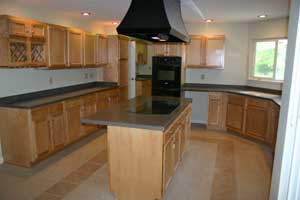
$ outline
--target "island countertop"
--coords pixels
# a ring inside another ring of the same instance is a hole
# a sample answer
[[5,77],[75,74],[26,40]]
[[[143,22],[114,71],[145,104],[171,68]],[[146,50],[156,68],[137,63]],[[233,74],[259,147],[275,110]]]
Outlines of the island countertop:
[[[192,100],[187,98],[160,97],[142,97],[140,96],[127,101],[120,102],[120,103],[113,106],[95,114],[82,119],[81,118],[81,122],[87,124],[99,125],[118,126],[125,127],[146,129],[153,130],[165,131],[168,127],[185,109],[185,108],[191,104]],[[172,101],[176,100],[180,102],[177,108],[169,114],[146,114],[136,113],[129,111],[141,105],[153,100]]]

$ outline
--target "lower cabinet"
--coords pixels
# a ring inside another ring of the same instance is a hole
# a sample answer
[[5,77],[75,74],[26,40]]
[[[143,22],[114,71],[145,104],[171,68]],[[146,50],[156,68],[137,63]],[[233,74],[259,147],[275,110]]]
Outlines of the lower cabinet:
[[64,115],[62,114],[57,114],[59,115],[52,116],[50,122],[51,131],[53,146],[53,150],[55,151],[63,148],[66,140],[65,131]]
[[251,97],[246,97],[242,95],[228,94],[228,99],[226,119],[226,127],[230,130],[252,138],[260,140],[264,142],[270,146],[274,150],[276,142],[277,136],[277,132],[279,115],[280,107],[271,101],[259,98]]
[[245,134],[249,136],[255,137],[257,139],[264,141],[266,141],[268,132],[269,116],[269,102],[265,100],[253,99],[254,98],[249,98],[247,99],[246,120],[246,125]]
[[207,124],[207,128],[211,129],[224,130],[226,129],[225,122],[226,117],[227,101],[227,95],[226,93],[216,92],[209,92],[208,97],[208,111]]
[[120,96],[118,88],[114,89],[111,89],[79,97],[74,98],[59,102],[31,109],[24,109],[0,107],[0,116],[2,120],[0,120],[0,132],[4,162],[25,167],[30,167],[37,162],[46,158],[52,154],[64,148],[68,145],[77,141],[83,137],[98,130],[99,126],[86,125],[81,123],[80,120],[83,117],[94,114],[98,111],[102,110],[108,106],[119,102]]
[[226,120],[226,127],[231,130],[239,133],[243,133],[244,129],[244,124],[245,104],[245,100],[246,100],[244,96],[229,94],[228,97],[227,111]]
[[65,122],[63,106],[63,103],[57,103],[59,104],[50,105],[49,108],[49,112],[50,120],[49,118],[51,134],[52,142],[52,147],[53,151],[56,151],[62,149],[64,146],[67,138],[66,137]]
[[190,116],[191,118],[191,108],[189,107],[173,124],[166,132],[164,137],[165,142],[164,146],[163,175],[163,191],[167,191],[166,190],[173,176],[186,148],[187,148],[189,141],[189,137],[191,125]]
[[164,182],[164,186],[166,189],[173,175],[175,166],[175,146],[174,141],[175,143],[175,138],[173,135],[165,145],[164,150],[164,178],[163,176]]
[[65,103],[65,112],[66,130],[66,134],[68,139],[67,141],[68,145],[70,143],[76,142],[75,141],[80,138],[81,134],[81,126],[82,126],[80,121],[81,115],[81,99],[79,98],[75,98],[77,99],[67,100]]
[[[81,116],[82,117],[86,117],[93,114],[97,113],[97,95],[95,92],[95,94],[84,96],[82,101]],[[82,135],[87,135],[94,132],[98,130],[98,126],[96,125],[92,125],[82,124],[83,129],[82,131]]]
[[271,112],[269,112],[269,119],[268,130],[267,139],[266,139],[269,145],[272,147],[273,151],[275,151],[276,142],[277,138],[278,125],[279,121],[280,107],[276,104],[272,102],[270,106],[271,108]]
[[151,96],[152,94],[152,81],[150,80],[137,80],[136,83],[136,96]]
[[34,137],[36,154],[34,158],[39,158],[46,154],[50,153],[51,149],[51,142],[50,133],[51,135],[50,123],[48,119],[48,107],[44,107],[36,109],[35,109],[31,111],[32,119],[32,129]]

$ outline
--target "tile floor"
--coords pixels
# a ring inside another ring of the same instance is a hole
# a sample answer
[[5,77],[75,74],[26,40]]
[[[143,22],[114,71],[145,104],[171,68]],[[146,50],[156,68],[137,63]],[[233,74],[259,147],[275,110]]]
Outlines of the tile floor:
[[[165,195],[164,200],[253,200],[265,200],[268,196],[271,175],[272,163],[272,153],[264,146],[231,134],[215,131],[208,131],[199,126],[193,126],[191,142],[179,167]],[[46,200],[56,200],[60,199],[71,200],[83,199],[86,200],[113,200],[114,196],[109,191],[107,168],[106,139],[106,133],[100,132],[90,136],[81,142],[70,147],[56,155],[30,169],[20,168],[8,165],[4,165],[0,166],[0,200],[25,200],[29,199]]]

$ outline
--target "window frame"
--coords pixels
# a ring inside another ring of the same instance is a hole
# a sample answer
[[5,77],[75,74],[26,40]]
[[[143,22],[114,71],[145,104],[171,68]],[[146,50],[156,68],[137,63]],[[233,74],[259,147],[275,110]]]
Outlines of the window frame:
[[[286,37],[277,37],[273,38],[268,38],[258,39],[254,39],[251,41],[251,45],[252,47],[250,51],[249,67],[248,80],[260,81],[265,82],[269,82],[282,83],[285,81],[283,80],[277,80],[275,79],[276,75],[277,56],[278,54],[278,41],[281,40],[288,40],[288,38]],[[259,42],[269,42],[267,41],[275,42],[275,53],[273,65],[273,76],[272,78],[264,77],[254,76],[255,67],[256,53],[256,44]]]

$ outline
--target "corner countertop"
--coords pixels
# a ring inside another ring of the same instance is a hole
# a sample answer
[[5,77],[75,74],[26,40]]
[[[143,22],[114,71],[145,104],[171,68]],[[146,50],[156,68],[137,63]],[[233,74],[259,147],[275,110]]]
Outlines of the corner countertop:
[[225,92],[243,95],[253,97],[264,99],[271,100],[279,106],[281,106],[281,91],[262,88],[253,87],[249,86],[229,85],[206,84],[185,83],[182,87],[182,91],[188,91],[209,92]]
[[13,96],[2,98],[0,98],[0,107],[9,107],[14,108],[29,109],[50,104],[58,102],[64,100],[81,96],[100,91],[116,88],[118,87],[116,83],[104,82],[93,82],[89,83],[71,86],[53,89],[42,91],[24,94]]
[[[185,98],[161,97],[144,97],[140,96],[127,101],[122,102],[95,114],[81,120],[82,123],[97,125],[119,126],[124,127],[137,128],[153,130],[165,131],[168,127],[193,100]],[[128,111],[133,107],[137,107],[138,105],[142,105],[148,102],[153,100],[173,100],[175,99],[180,101],[180,105],[170,114],[165,115],[161,114],[145,114],[135,113]]]

